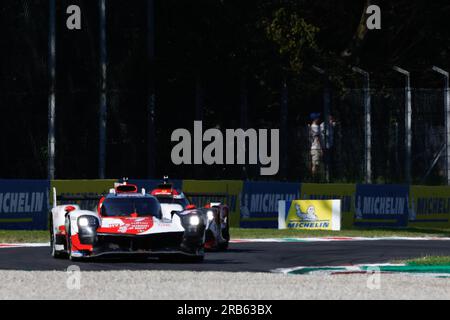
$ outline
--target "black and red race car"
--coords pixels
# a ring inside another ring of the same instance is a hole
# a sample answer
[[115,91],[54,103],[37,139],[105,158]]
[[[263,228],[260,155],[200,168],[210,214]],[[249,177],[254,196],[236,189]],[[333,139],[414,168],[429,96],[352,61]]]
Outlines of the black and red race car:
[[[230,239],[229,224],[229,208],[225,203],[208,201],[202,207],[204,210],[208,224],[205,235],[205,249],[210,250],[226,250],[228,247]],[[170,209],[174,210],[192,210],[197,208],[181,190],[174,188],[172,183],[168,182],[167,176],[165,177],[163,183],[149,193],[158,199],[162,207],[169,206],[176,206],[179,208],[173,207]]]

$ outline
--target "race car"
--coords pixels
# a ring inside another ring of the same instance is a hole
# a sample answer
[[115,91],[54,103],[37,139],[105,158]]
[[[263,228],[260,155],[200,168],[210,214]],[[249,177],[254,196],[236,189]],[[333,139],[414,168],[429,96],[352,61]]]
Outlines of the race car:
[[[228,247],[230,239],[229,226],[229,207],[219,202],[207,202],[204,206],[203,212],[205,213],[208,224],[206,228],[205,249],[210,250],[226,250]],[[171,210],[192,210],[197,207],[193,204],[192,204],[183,192],[174,188],[172,183],[168,182],[168,178],[164,177],[163,183],[157,186],[150,194],[158,199],[162,208],[169,206]],[[215,195],[207,195],[211,197]]]
[[[82,210],[78,204],[57,205],[56,189],[53,189],[53,207],[50,214],[50,237],[52,256],[57,258],[66,256],[73,260],[98,257],[106,255],[134,255],[153,256],[161,258],[171,258],[176,257],[186,261],[197,262],[203,261],[204,257],[205,231],[210,226],[203,209],[192,208],[186,209],[169,205],[162,206],[157,198],[147,193],[144,189],[139,193],[137,186],[125,182],[118,185],[105,196],[97,197],[98,203],[94,210]],[[85,197],[80,198],[60,197],[59,200],[92,200]]]

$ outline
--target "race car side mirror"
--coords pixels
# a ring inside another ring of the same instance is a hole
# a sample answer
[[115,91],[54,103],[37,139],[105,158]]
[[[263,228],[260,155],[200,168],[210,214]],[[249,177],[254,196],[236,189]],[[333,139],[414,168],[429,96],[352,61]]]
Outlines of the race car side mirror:
[[194,204],[190,204],[186,206],[186,210],[189,210],[196,209],[196,206]]
[[77,209],[73,206],[69,206],[71,205],[65,207],[65,216],[66,218],[69,214],[71,212]]
[[179,213],[181,211],[174,210],[172,211],[171,212],[171,217],[173,218],[174,215]]
[[65,209],[66,212],[68,213],[73,211],[77,209],[73,206],[66,206]]

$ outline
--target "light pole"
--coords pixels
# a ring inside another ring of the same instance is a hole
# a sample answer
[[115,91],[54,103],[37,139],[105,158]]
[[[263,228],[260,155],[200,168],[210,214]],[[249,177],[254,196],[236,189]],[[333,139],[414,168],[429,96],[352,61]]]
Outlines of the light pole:
[[50,0],[49,5],[49,25],[48,44],[49,56],[48,69],[50,80],[49,88],[48,107],[48,168],[47,173],[49,181],[55,179],[55,143],[56,145],[55,136],[55,121],[56,115],[55,108],[55,79],[56,73],[55,60],[56,56],[55,39],[55,22],[56,18],[55,13],[55,0]]
[[99,40],[100,54],[100,68],[101,72],[100,87],[100,101],[99,124],[99,178],[104,180],[105,176],[106,154],[106,133],[107,111],[107,102],[106,89],[107,85],[106,82],[107,70],[106,27],[106,7],[105,0],[99,0],[100,21],[99,24],[100,42]]
[[[316,66],[311,67],[323,77],[324,83],[323,99],[324,107],[324,140],[325,146],[323,146],[326,152],[330,151],[328,149],[333,142],[331,140],[333,137],[330,136],[330,112],[331,108],[330,85],[329,76],[325,70]],[[327,182],[331,181],[330,180],[330,160],[331,162],[330,155],[326,155],[325,162],[325,177]]]
[[287,179],[288,157],[288,138],[289,134],[288,129],[288,102],[289,94],[286,76],[282,81],[281,95],[280,116],[280,122],[281,144],[281,175],[283,179]]
[[155,15],[154,0],[148,0],[147,5],[147,28],[148,32],[147,39],[147,47],[149,64],[148,87],[147,116],[147,123],[148,127],[147,132],[147,152],[148,156],[147,163],[147,174],[148,178],[155,178],[156,164],[155,158],[156,159],[155,124],[155,58]]
[[444,86],[444,94],[445,116],[445,139],[446,171],[447,185],[450,185],[450,101],[449,78],[449,72],[446,71],[436,66],[432,66],[432,70],[444,76],[445,83]]
[[365,153],[364,158],[365,183],[369,184],[372,183],[371,153],[371,106],[370,83],[370,74],[366,71],[358,67],[353,67],[352,70],[357,73],[364,77],[364,105],[365,139]]
[[412,123],[412,102],[411,93],[410,76],[410,72],[407,71],[395,65],[392,69],[398,72],[405,76],[406,83],[405,84],[405,178],[407,183],[411,183],[411,160],[412,138],[412,131],[411,127]]

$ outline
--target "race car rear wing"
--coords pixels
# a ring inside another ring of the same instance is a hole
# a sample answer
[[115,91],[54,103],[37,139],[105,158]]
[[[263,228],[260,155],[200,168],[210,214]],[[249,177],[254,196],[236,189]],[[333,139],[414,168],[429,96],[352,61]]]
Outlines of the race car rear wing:
[[189,198],[189,200],[197,206],[202,208],[205,204],[213,202],[219,202],[223,204],[228,204],[229,195],[226,193],[211,193],[203,192],[199,193],[191,192],[184,192],[185,196]]
[[[74,202],[82,202],[94,205],[104,196],[104,194],[90,193],[68,194],[62,194],[58,195],[55,187],[52,191],[53,193],[53,207],[57,206],[58,202],[68,203],[69,202],[73,203]],[[137,189],[134,185],[133,188],[120,188],[123,187],[133,186],[131,185],[120,185],[115,188],[109,190],[109,193],[121,193],[119,192],[128,193],[137,193]],[[145,189],[142,189],[141,191],[142,195],[146,193]]]
[[105,195],[101,194],[90,193],[72,194],[65,194],[57,195],[56,187],[52,189],[53,203],[53,207],[55,208],[58,204],[58,202],[69,202],[90,201],[98,201]]

